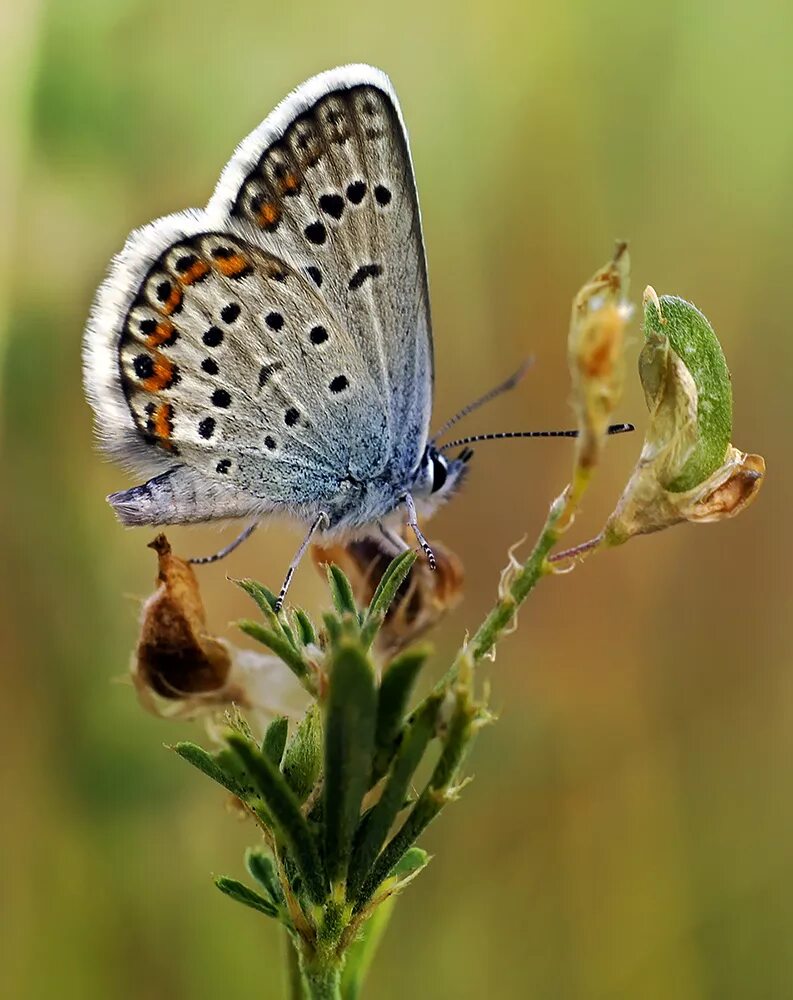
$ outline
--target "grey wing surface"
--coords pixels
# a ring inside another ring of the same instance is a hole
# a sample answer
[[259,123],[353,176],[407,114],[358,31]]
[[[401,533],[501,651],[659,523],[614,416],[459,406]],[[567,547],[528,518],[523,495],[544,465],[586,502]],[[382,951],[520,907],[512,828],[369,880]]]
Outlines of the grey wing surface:
[[281,507],[307,517],[351,476],[366,482],[379,476],[397,485],[417,463],[425,447],[431,407],[432,350],[423,242],[408,145],[396,98],[385,75],[368,67],[344,67],[310,79],[282,103],[238,148],[206,209],[168,216],[132,234],[98,293],[85,338],[85,385],[105,448],[137,470],[164,474],[154,491],[142,487],[118,496],[113,506],[128,523],[173,523],[254,514]]
[[[341,328],[351,336],[360,369],[366,373],[360,406],[351,406],[342,432],[349,448],[350,474],[366,479],[386,474],[397,480],[418,464],[426,442],[432,402],[433,358],[425,256],[418,202],[406,132],[393,88],[383,73],[368,67],[346,67],[325,73],[304,84],[243,142],[225,170],[207,212],[224,216],[264,249],[281,256],[295,271],[305,273]],[[353,363],[346,352],[326,344],[341,364],[339,375],[353,381],[342,365]]]

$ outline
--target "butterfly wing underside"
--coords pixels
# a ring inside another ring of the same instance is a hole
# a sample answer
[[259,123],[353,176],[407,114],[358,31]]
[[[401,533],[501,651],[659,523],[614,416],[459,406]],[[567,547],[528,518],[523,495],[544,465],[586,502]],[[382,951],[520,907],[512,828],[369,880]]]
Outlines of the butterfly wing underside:
[[[286,99],[238,148],[206,209],[167,217],[132,235],[100,293],[86,341],[86,384],[107,446],[135,466],[180,476],[185,484],[170,488],[162,516],[152,508],[153,495],[127,491],[127,520],[145,523],[203,520],[280,507],[308,515],[346,479],[404,481],[421,457],[427,437],[432,388],[432,349],[425,261],[418,204],[407,140],[396,98],[386,76],[367,67],[346,67],[313,78]],[[149,512],[136,515],[129,505],[141,502]]]

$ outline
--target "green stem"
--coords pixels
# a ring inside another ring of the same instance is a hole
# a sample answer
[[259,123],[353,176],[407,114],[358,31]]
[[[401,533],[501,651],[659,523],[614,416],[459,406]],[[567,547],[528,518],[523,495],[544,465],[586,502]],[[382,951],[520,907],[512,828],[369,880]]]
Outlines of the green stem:
[[558,540],[560,533],[558,525],[562,515],[567,513],[568,508],[563,495],[552,506],[542,531],[528,559],[521,568],[517,570],[505,593],[498,601],[480,626],[470,642],[470,654],[475,662],[479,661],[491,650],[515,616],[519,607],[547,571],[546,557]]
[[292,937],[289,931],[284,930],[283,937],[284,961],[285,967],[286,989],[288,1000],[304,1000],[305,996],[299,962],[298,952]]
[[341,1000],[341,993],[340,989],[341,979],[342,961],[335,957],[325,957],[316,956],[309,960],[304,958],[301,962],[301,967],[305,1000]]

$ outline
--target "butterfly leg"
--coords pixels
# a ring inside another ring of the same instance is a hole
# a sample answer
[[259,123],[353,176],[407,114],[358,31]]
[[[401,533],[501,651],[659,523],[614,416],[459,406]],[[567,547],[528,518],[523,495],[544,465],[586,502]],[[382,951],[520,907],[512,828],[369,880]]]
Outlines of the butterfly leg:
[[315,519],[289,566],[285,579],[275,604],[274,609],[276,613],[280,611],[295,571],[305,553],[312,538],[315,533],[321,526],[323,522],[329,523],[329,519],[324,512],[320,512]]
[[190,564],[199,565],[213,563],[222,559],[232,552],[248,539],[258,526],[258,521],[255,521],[250,524],[236,537],[226,546],[214,554],[207,556],[191,558],[187,560]]
[[415,505],[411,495],[407,492],[402,499],[408,514],[408,525],[413,531],[420,546],[427,558],[430,569],[434,571],[437,564],[434,554],[429,544],[422,533],[418,524]]
[[409,549],[408,545],[398,533],[389,528],[380,521],[378,525],[381,534],[393,549],[395,556]]

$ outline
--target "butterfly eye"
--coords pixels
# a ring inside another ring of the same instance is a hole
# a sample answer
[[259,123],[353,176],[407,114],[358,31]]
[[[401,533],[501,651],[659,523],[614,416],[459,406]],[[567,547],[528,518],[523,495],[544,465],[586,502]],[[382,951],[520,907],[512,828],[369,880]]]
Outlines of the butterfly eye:
[[435,493],[441,489],[447,480],[448,470],[447,462],[444,457],[440,455],[432,455],[432,471],[433,475],[431,493]]

